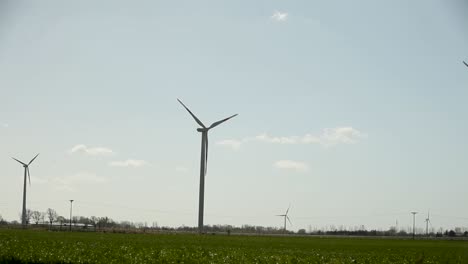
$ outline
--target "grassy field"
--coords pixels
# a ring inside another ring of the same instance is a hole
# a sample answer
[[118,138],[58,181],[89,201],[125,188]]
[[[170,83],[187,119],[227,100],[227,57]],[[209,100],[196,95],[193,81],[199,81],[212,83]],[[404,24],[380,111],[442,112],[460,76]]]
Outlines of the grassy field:
[[0,263],[468,263],[468,241],[397,240],[393,239],[292,237],[252,236],[200,235],[184,234],[122,234],[104,233],[56,232],[25,230],[14,230],[0,229]]

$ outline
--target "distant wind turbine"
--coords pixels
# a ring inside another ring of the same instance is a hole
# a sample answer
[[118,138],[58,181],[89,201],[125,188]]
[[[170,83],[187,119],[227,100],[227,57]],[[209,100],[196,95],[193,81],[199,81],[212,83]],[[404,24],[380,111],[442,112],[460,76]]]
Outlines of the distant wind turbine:
[[27,177],[29,180],[29,184],[31,184],[30,177],[29,165],[36,159],[39,154],[37,154],[28,164],[24,163],[21,161],[17,159],[12,157],[14,160],[22,164],[24,168],[24,179],[23,198],[22,217],[22,224],[24,227],[27,223],[26,222],[26,187]]
[[429,212],[428,210],[428,214],[426,220],[425,218],[426,226],[426,236],[430,235],[429,234],[428,230],[429,224],[432,226],[430,221]]
[[290,225],[292,225],[292,224],[288,216],[288,211],[289,213],[290,206],[289,206],[286,212],[284,213],[286,214],[278,215],[275,216],[279,216],[284,217],[284,227],[283,232],[286,233],[286,220],[289,221]]
[[199,208],[199,212],[198,227],[199,233],[203,233],[203,227],[204,205],[204,192],[205,178],[207,170],[208,146],[208,131],[213,128],[230,119],[238,115],[236,114],[216,122],[207,127],[184,105],[181,100],[177,99],[180,104],[185,108],[194,119],[201,128],[197,128],[197,132],[201,132],[202,136],[201,147],[201,152],[200,175]]

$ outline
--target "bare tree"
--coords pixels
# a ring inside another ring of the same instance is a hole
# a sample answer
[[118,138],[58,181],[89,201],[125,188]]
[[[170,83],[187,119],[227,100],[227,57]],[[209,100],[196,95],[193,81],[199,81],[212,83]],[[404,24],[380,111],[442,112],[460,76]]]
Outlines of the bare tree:
[[33,211],[29,209],[27,209],[26,212],[25,216],[26,224],[29,224],[33,214]]
[[41,212],[40,222],[44,224],[45,222],[46,213],[45,212]]
[[32,211],[32,218],[37,226],[38,223],[39,225],[39,223],[43,217],[42,218],[42,213],[38,211]]
[[56,221],[59,222],[60,226],[60,230],[61,230],[63,223],[67,222],[66,218],[62,216],[57,216],[57,217]]
[[54,209],[48,208],[46,212],[50,225],[51,227],[53,223],[53,222],[57,220],[58,216],[57,212]]
[[100,228],[103,227],[111,227],[115,225],[114,221],[106,216],[107,217],[100,217],[98,221],[98,225]]
[[78,223],[84,224],[84,227],[87,228],[91,223],[90,219],[87,217],[83,216],[79,216]]
[[94,231],[96,231],[96,227],[99,220],[99,218],[95,216],[91,216],[89,219],[91,224],[93,225],[94,229]]

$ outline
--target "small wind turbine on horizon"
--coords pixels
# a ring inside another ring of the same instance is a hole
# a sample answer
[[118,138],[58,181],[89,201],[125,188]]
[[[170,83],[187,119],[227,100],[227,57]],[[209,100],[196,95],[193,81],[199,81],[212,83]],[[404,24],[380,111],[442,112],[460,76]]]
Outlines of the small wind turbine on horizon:
[[288,216],[289,208],[290,210],[290,206],[289,204],[287,211],[286,210],[285,214],[279,215],[275,215],[278,216],[284,217],[284,226],[283,233],[286,233],[286,220],[289,221],[290,225],[292,225],[292,224]]
[[177,99],[180,104],[185,108],[194,119],[201,128],[197,128],[197,132],[201,132],[202,136],[201,145],[201,152],[200,175],[199,208],[199,212],[198,227],[199,233],[203,233],[204,200],[204,192],[205,178],[207,170],[208,148],[208,131],[213,128],[230,119],[238,115],[236,114],[231,116],[213,123],[208,127],[205,126],[187,107],[183,104],[181,100]]
[[428,229],[429,225],[433,226],[432,225],[430,221],[429,212],[428,210],[428,214],[426,220],[425,218],[426,226],[426,236],[430,235],[429,234]]
[[29,166],[30,166],[32,162],[36,159],[39,154],[38,154],[27,164],[13,157],[11,158],[18,162],[22,164],[24,168],[24,180],[23,197],[22,216],[22,224],[24,227],[27,223],[26,222],[26,196],[27,186],[26,181],[27,183],[27,177],[29,180],[29,185],[31,185],[30,176]]

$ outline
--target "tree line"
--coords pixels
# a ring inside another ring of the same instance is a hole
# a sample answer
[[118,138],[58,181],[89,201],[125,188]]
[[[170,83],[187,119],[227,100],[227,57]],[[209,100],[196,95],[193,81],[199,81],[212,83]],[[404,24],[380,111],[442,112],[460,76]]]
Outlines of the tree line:
[[[48,208],[45,212],[34,210],[27,209],[26,212],[25,217],[27,225],[31,226],[46,225],[50,227],[57,226],[66,226],[71,225],[75,227],[88,228],[86,227],[103,228],[119,227],[126,228],[135,228],[139,227],[140,223],[134,223],[129,221],[125,221],[117,222],[106,216],[104,217],[90,216],[92,217],[78,216],[73,216],[71,219],[60,215],[52,208]],[[16,225],[20,225],[20,222],[14,220],[10,222],[3,219],[0,214],[0,224],[7,225],[7,224]]]
[[[230,225],[205,225],[204,229],[206,233],[246,234],[287,234],[291,235],[295,234],[300,235],[353,236],[396,236],[403,237],[412,235],[412,231],[398,230],[393,226],[387,230],[368,230],[363,226],[348,229],[343,226],[337,228],[333,226],[325,228],[311,230],[300,229],[296,232],[276,227],[269,227],[249,225],[236,226]],[[94,231],[145,232],[155,232],[159,231],[168,232],[197,232],[199,228],[187,226],[173,227],[158,226],[157,222],[153,222],[150,227],[146,222],[116,221],[106,216],[102,217],[93,216],[89,217],[81,216],[72,216],[71,223],[73,230]],[[47,227],[54,230],[61,230],[65,227],[70,227],[70,219],[60,215],[53,208],[49,208],[44,212],[28,209],[26,212],[26,221],[29,227]],[[453,230],[440,230],[436,232],[431,231],[427,236],[434,237],[468,237],[468,229],[458,227]],[[0,225],[4,225],[21,226],[20,222],[15,220],[9,222],[3,219],[0,214]],[[426,234],[419,233],[418,236],[426,236]]]

